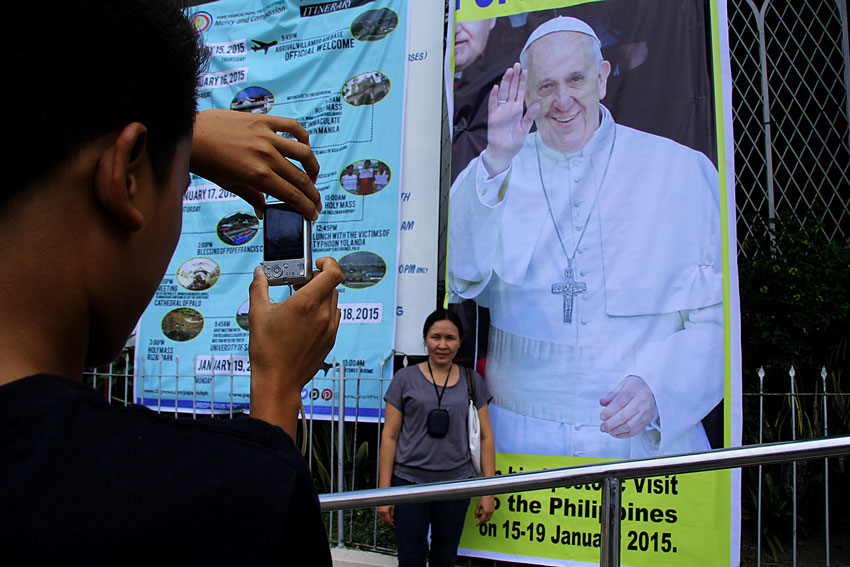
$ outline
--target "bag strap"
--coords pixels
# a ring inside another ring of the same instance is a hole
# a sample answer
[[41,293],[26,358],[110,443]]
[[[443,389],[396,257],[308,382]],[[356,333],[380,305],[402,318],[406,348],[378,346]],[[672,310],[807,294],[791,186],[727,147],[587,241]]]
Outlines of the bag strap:
[[465,367],[469,398],[474,402],[475,398],[475,390],[474,383],[473,374],[470,368]]

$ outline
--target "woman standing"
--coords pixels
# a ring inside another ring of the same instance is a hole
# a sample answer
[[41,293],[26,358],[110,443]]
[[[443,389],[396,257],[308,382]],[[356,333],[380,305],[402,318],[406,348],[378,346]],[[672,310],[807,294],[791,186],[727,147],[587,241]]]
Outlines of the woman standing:
[[347,192],[353,195],[357,194],[357,187],[358,177],[353,166],[349,165],[344,170],[341,176],[340,181],[343,189]]
[[[472,478],[474,474],[469,449],[467,422],[470,395],[465,370],[452,363],[463,337],[462,324],[455,313],[440,308],[426,319],[423,329],[423,336],[429,357],[425,362],[399,370],[394,376],[385,397],[386,409],[380,460],[379,487],[397,486]],[[427,536],[430,525],[431,533],[430,567],[454,567],[469,499],[455,500],[378,507],[378,513],[381,520],[395,527],[400,567],[424,567],[428,549]],[[481,468],[483,476],[493,476],[495,472],[495,452],[487,405],[491,397],[480,375],[473,373],[474,393],[472,397],[480,419],[481,443]],[[493,496],[481,496],[474,511],[479,525],[489,520],[494,510]]]
[[375,177],[375,193],[379,192],[385,188],[389,181],[389,173],[385,164],[379,163]]
[[374,176],[374,171],[370,160],[365,160],[363,167],[359,169],[358,180],[358,186],[357,195],[369,195],[374,193],[374,188],[373,184]]

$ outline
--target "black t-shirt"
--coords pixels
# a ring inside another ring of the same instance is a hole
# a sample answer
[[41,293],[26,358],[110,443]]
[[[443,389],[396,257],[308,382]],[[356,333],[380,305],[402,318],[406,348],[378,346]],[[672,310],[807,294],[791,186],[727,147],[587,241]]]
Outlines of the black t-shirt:
[[227,562],[293,565],[331,565],[330,551],[311,475],[291,439],[281,429],[252,418],[179,420],[136,406],[111,406],[92,388],[54,375],[34,375],[0,387],[0,559],[22,558],[29,562],[40,557],[84,560],[88,563],[161,561],[222,564]]

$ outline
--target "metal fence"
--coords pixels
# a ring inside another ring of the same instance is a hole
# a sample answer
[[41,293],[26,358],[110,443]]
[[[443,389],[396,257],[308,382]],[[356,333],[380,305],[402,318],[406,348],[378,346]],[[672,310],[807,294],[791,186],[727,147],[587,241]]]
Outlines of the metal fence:
[[728,4],[729,32],[733,86],[733,118],[738,237],[739,244],[765,230],[767,224],[780,213],[801,224],[817,222],[828,240],[848,242],[850,237],[850,85],[847,8],[846,0],[730,0]]
[[[752,476],[744,481],[744,491],[749,490],[751,495],[750,504],[756,526],[756,565],[762,565],[762,559],[766,552],[772,555],[778,555],[777,543],[790,542],[790,560],[796,567],[798,556],[800,505],[804,504],[810,514],[819,507],[821,520],[809,522],[823,527],[819,530],[810,530],[808,538],[815,538],[823,551],[824,565],[829,566],[834,543],[830,541],[836,525],[845,531],[850,528],[846,511],[842,505],[846,498],[846,491],[831,494],[830,470],[837,468],[844,482],[848,480],[844,457],[832,463],[825,459],[822,464],[805,463],[800,471],[796,462],[788,466],[765,469],[758,467],[755,482]],[[850,393],[832,390],[829,385],[837,385],[826,368],[822,367],[816,376],[801,376],[799,371],[792,366],[785,373],[777,372],[769,376],[763,367],[757,370],[758,391],[744,392],[744,412],[751,417],[749,429],[744,431],[744,443],[761,443],[780,440],[793,441],[803,438],[827,438],[830,434],[830,422],[833,422],[832,434],[848,434],[850,421]],[[763,527],[764,517],[777,518],[777,506],[781,506],[780,514],[784,516],[784,531],[776,534],[776,526]],[[776,502],[777,493],[782,500]]]

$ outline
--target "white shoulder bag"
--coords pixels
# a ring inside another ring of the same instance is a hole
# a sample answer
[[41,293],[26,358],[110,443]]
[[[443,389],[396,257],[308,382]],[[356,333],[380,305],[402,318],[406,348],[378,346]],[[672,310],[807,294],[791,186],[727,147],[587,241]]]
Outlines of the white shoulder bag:
[[466,373],[469,397],[468,418],[468,433],[470,457],[476,476],[481,476],[482,472],[481,467],[481,452],[480,425],[478,413],[473,401],[474,395],[474,388],[473,375],[471,370],[467,368]]

